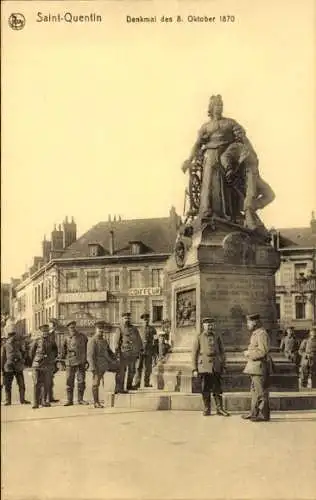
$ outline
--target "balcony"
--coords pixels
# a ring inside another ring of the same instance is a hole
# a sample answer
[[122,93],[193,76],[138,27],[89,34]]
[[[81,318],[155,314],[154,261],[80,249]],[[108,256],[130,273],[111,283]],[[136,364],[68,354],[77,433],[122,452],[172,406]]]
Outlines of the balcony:
[[63,292],[58,295],[58,303],[77,303],[100,302],[106,302],[108,299],[108,291],[83,291]]

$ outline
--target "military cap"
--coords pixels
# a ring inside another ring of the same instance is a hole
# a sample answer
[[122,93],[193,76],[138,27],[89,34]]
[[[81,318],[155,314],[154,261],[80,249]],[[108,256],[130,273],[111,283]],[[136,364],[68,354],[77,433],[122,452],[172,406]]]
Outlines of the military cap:
[[39,330],[43,332],[44,331],[49,331],[49,324],[44,324],[40,326],[39,329]]
[[76,326],[76,321],[74,320],[72,320],[68,322],[66,326],[68,327],[72,326]]
[[260,318],[260,314],[256,313],[255,314],[251,314],[247,315],[247,319],[252,321],[259,320]]
[[95,327],[104,328],[106,327],[106,322],[103,320],[99,320],[95,321],[94,325]]
[[148,313],[144,313],[139,317],[142,319],[149,319],[150,318],[150,314]]
[[216,320],[212,317],[206,317],[202,319],[202,324],[210,323],[214,323],[215,321]]
[[126,317],[130,318],[131,317],[131,313],[130,312],[126,312],[122,314],[122,318]]

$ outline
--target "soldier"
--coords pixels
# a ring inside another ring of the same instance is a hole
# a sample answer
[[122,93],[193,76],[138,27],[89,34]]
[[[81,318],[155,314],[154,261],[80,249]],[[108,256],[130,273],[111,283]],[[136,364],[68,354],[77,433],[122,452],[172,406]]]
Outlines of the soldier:
[[[135,326],[130,323],[130,313],[124,313],[122,316],[123,324],[119,329],[114,340],[114,347],[115,353],[119,360],[120,365],[119,370],[116,375],[116,386],[115,393],[126,393],[132,389],[133,377],[134,379],[136,361],[142,350],[142,340],[138,330]],[[125,375],[127,370],[127,384],[126,386],[127,390],[124,390]]]
[[145,322],[140,332],[143,344],[143,348],[137,361],[137,365],[135,381],[135,389],[139,388],[141,384],[142,374],[144,369],[144,387],[153,387],[150,383],[150,379],[152,371],[153,359],[155,349],[155,345],[157,333],[155,328],[149,324],[149,320],[150,316],[148,313],[143,313],[140,318]]
[[270,344],[268,332],[262,326],[259,314],[247,315],[247,328],[251,333],[250,342],[248,348],[243,354],[247,359],[247,363],[243,373],[249,374],[251,378],[251,409],[250,413],[242,416],[243,419],[248,419],[254,422],[270,421],[269,389],[269,354]]
[[306,388],[308,384],[309,377],[311,377],[311,387],[314,388],[316,387],[316,324],[314,324],[310,330],[308,338],[303,340],[300,346],[299,351],[301,358],[301,383],[302,387]]
[[284,351],[284,353],[288,360],[296,364],[297,373],[298,371],[299,373],[300,354],[299,356],[299,344],[295,336],[295,332],[293,327],[288,327],[286,331],[286,335],[283,338],[281,342],[280,349]]
[[99,388],[101,380],[104,376],[104,373],[109,370],[115,359],[115,355],[112,351],[104,335],[106,328],[106,323],[103,321],[97,321],[95,324],[95,335],[89,340],[87,352],[89,367],[92,373],[92,393],[95,408],[103,408],[104,406],[100,404],[99,397]]
[[65,361],[66,367],[66,379],[67,401],[63,406],[69,406],[73,405],[73,398],[75,379],[77,373],[78,403],[80,405],[88,405],[89,403],[83,400],[85,388],[85,380],[86,370],[89,366],[87,360],[87,343],[88,341],[86,336],[76,330],[76,321],[70,321],[67,325],[69,335],[65,339],[62,350],[61,357]]
[[223,409],[221,379],[222,373],[225,367],[225,356],[224,347],[220,336],[215,330],[215,319],[207,317],[202,320],[202,331],[196,337],[193,344],[192,358],[193,364],[193,376],[200,376],[201,390],[204,406],[203,416],[207,416],[211,415],[211,393],[213,393],[214,399],[216,404],[217,414],[227,417],[229,413]]
[[[54,377],[57,371],[56,366],[55,364],[54,366],[52,366],[51,380],[49,398],[49,402],[54,403],[56,403],[60,401],[53,396],[54,383]],[[52,340],[56,345],[57,347],[56,332],[56,328],[58,324],[57,320],[53,318],[51,318],[48,323],[50,328],[50,336]]]
[[46,407],[50,407],[49,396],[51,388],[51,374],[56,362],[58,351],[56,343],[52,339],[49,332],[49,324],[45,324],[39,327],[42,334],[39,338],[35,339],[31,348],[31,356],[33,371],[33,387],[34,391],[33,402],[33,409],[39,408],[40,401],[42,400],[42,406]]
[[25,354],[20,341],[16,335],[16,329],[14,324],[11,321],[7,329],[7,333],[8,337],[2,347],[1,360],[1,370],[3,374],[3,382],[5,389],[5,398],[6,396],[5,406],[11,405],[12,393],[12,384],[15,376],[19,390],[20,402],[22,404],[30,404],[30,402],[25,399],[25,384],[23,372],[24,366],[24,358]]

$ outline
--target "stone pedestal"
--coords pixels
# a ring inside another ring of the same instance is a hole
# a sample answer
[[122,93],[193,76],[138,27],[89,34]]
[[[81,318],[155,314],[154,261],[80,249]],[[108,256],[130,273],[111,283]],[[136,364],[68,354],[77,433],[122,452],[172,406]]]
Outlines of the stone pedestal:
[[[198,222],[185,252],[172,255],[166,265],[171,284],[171,332],[172,350],[167,359],[154,370],[158,388],[183,392],[195,392],[199,391],[198,380],[192,379],[192,364],[191,355],[193,338],[200,329],[202,317],[213,316],[225,346],[227,361],[227,371],[223,378],[223,391],[249,391],[249,377],[242,373],[245,363],[242,351],[246,349],[250,335],[246,327],[245,318],[247,314],[260,313],[265,328],[269,331],[272,349],[276,347],[276,336],[277,332],[275,298],[275,282],[274,275],[279,266],[279,255],[269,243],[245,229],[221,219],[212,218]],[[297,390],[298,382],[294,367],[281,355],[276,352],[273,356],[277,369],[272,380],[272,390]]]

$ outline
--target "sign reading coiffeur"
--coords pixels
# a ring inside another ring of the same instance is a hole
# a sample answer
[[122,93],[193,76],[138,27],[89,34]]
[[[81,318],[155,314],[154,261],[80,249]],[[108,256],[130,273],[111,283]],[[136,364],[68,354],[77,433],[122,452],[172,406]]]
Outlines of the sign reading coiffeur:
[[133,288],[129,289],[128,294],[130,296],[156,296],[161,294],[161,288],[159,287],[150,287],[148,288]]

